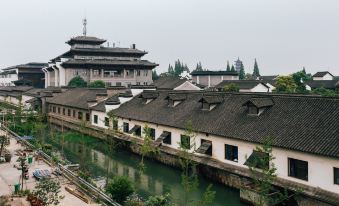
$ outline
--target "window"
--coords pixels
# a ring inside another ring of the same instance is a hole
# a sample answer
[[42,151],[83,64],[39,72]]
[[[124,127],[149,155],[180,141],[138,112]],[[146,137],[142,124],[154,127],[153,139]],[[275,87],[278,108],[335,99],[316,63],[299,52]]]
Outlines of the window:
[[112,83],[110,82],[105,82],[106,87],[111,87],[112,85]]
[[289,172],[288,170],[289,176],[308,181],[308,162],[306,161],[299,160],[291,158],[288,158]]
[[140,85],[140,82],[136,82],[136,85]]
[[190,145],[191,147],[190,142],[190,136],[185,135],[181,135],[181,147],[185,149],[190,149]]
[[93,70],[93,76],[100,76],[100,70]]
[[73,110],[73,115],[74,119],[76,116],[76,112],[77,111]]
[[63,115],[67,114],[66,113],[65,111],[67,110],[64,108],[63,109]]
[[144,70],[144,76],[148,76],[148,70]]
[[113,130],[118,130],[118,120],[114,119],[113,120]]
[[81,120],[82,120],[82,116],[83,116],[82,112],[78,112],[78,119]]
[[52,112],[52,106],[49,106],[49,112]]
[[128,133],[129,131],[129,123],[124,122],[123,125],[123,132]]
[[86,121],[90,121],[90,114],[88,113],[86,113]]
[[141,127],[138,125],[133,126],[136,128],[135,132],[134,133],[136,136],[141,137]]
[[116,82],[116,86],[121,86],[123,84],[120,82]]
[[68,116],[71,116],[71,111],[72,110],[68,109]]
[[334,168],[336,167],[333,168],[334,172],[334,184],[339,185],[339,168]]
[[141,71],[139,70],[137,70],[137,76],[140,76],[141,75]]
[[60,115],[61,112],[59,111],[61,111],[59,106],[58,108],[58,112]]
[[94,115],[94,123],[97,124],[98,124],[98,116],[96,115]]
[[171,144],[171,132],[163,131],[166,132],[167,132],[167,136],[163,141],[163,143],[167,144]]
[[145,82],[142,84],[146,85],[149,83]]
[[238,147],[236,146],[225,144],[225,159],[230,160],[236,162],[238,162]]
[[56,111],[56,107],[54,105],[53,107],[53,113],[57,112]]
[[252,115],[258,115],[258,108],[254,106],[249,106],[248,110],[249,108],[249,114]]
[[109,118],[107,117],[105,117],[105,119],[104,123],[106,127],[109,127]]
[[151,128],[150,129],[150,136],[152,140],[155,140],[155,129]]

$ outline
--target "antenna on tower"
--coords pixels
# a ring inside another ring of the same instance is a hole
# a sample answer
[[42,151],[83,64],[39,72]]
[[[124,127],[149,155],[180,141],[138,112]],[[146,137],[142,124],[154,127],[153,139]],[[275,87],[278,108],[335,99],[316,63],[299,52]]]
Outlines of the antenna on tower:
[[83,20],[83,36],[86,36],[87,32],[87,21],[86,16]]

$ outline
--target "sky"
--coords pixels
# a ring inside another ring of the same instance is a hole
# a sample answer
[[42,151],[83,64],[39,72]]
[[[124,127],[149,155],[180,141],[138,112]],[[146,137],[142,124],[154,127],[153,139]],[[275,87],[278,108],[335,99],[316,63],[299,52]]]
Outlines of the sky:
[[328,71],[339,76],[339,0],[334,0],[0,0],[0,68],[28,62],[46,62],[68,50],[69,46],[65,44],[68,39],[82,34],[82,19],[86,16],[88,22],[87,29],[88,36],[95,36],[106,39],[112,44],[122,47],[128,47],[135,42],[138,49],[150,52],[143,58],[161,64],[157,68],[158,73],[166,71],[169,64],[174,64],[175,59],[179,59],[188,65],[192,71],[200,60],[204,69],[215,70],[222,70],[226,68],[227,59],[232,64],[238,57],[243,61],[246,72],[251,73],[253,69],[254,59],[256,58],[262,75],[283,74],[292,73],[305,67],[307,72]]

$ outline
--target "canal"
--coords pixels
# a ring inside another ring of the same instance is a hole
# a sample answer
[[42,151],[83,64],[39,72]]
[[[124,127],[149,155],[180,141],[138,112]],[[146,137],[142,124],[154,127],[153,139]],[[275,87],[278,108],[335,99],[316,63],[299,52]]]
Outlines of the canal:
[[[146,169],[144,173],[139,176],[138,169],[138,165],[140,161],[141,157],[130,152],[119,149],[111,150],[107,143],[91,137],[83,137],[79,138],[79,136],[69,132],[62,137],[58,134],[48,138],[44,137],[44,142],[51,144],[53,150],[71,162],[81,164],[84,169],[88,171],[93,178],[107,176],[112,177],[117,175],[122,176],[128,176],[133,182],[137,192],[141,197],[146,198],[151,195],[170,193],[174,202],[180,205],[180,199],[183,193],[183,189],[181,183],[181,171],[176,169],[151,160],[145,160]],[[239,201],[239,191],[234,189],[229,188],[217,183],[213,183],[213,190],[216,191],[216,195],[213,206],[244,206],[247,205]],[[192,193],[191,199],[200,199],[204,191],[211,182],[202,177],[199,177],[199,186],[196,192]],[[45,133],[43,136],[51,136]]]

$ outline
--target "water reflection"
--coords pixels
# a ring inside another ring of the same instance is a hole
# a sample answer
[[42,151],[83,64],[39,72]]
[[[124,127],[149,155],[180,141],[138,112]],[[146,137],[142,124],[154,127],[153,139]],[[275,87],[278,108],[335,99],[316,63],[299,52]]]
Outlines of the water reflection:
[[[183,191],[181,184],[180,171],[149,160],[145,160],[146,170],[143,174],[139,174],[138,169],[138,165],[140,161],[140,157],[125,151],[117,151],[108,153],[107,145],[99,141],[96,144],[86,145],[75,142],[69,142],[65,141],[62,148],[67,159],[74,163],[79,163],[85,166],[93,176],[107,177],[107,173],[111,177],[118,175],[119,176],[128,176],[134,183],[138,193],[146,199],[149,195],[170,193],[175,201],[179,204]],[[213,190],[217,191],[215,201],[213,205],[218,206],[226,205],[231,206],[235,206],[246,205],[239,202],[239,192],[215,183],[213,186]],[[196,199],[200,198],[209,183],[204,178],[200,178],[200,182],[199,189],[192,195],[192,199]],[[61,145],[60,141],[53,141],[52,144],[60,150]]]

